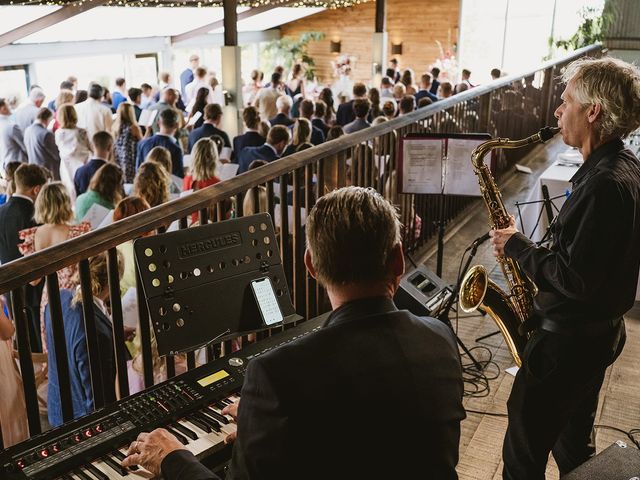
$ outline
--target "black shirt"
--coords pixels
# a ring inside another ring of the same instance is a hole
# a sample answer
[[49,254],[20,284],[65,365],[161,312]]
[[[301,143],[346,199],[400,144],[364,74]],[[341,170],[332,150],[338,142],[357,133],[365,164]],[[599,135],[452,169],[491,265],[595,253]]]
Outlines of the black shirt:
[[505,254],[516,260],[540,289],[535,299],[536,312],[541,316],[570,328],[589,322],[607,321],[621,316],[633,307],[640,263],[640,163],[630,150],[625,149],[621,139],[615,139],[595,149],[571,179],[573,189],[552,227],[552,244],[550,248],[538,247],[521,233],[514,234],[505,245]]

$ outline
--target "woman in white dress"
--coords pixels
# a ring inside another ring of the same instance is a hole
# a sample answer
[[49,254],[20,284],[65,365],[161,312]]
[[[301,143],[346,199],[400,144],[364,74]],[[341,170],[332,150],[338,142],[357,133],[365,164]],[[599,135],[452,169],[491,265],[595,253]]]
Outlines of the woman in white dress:
[[73,104],[63,104],[58,109],[57,115],[61,126],[55,133],[55,139],[60,153],[61,161],[60,170],[61,180],[67,188],[73,201],[75,198],[75,190],[73,180],[77,169],[85,164],[92,154],[92,146],[85,129],[77,127],[78,118],[77,113]]

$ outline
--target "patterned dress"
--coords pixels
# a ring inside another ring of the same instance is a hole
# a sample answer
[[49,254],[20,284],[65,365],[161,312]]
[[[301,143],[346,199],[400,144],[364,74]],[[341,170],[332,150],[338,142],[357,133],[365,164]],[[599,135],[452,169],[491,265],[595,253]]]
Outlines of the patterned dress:
[[120,166],[124,174],[124,183],[133,183],[136,171],[135,169],[136,153],[136,149],[138,141],[133,135],[131,129],[131,125],[121,125],[115,144],[115,155],[117,162]]
[[[26,256],[35,252],[35,236],[36,232],[39,227],[33,227],[19,231],[19,238],[23,241],[18,246],[21,254]],[[73,280],[74,276],[77,271],[77,264],[73,264],[63,268],[57,272],[58,277],[59,289],[75,290],[77,285]],[[46,338],[44,318],[44,314],[45,308],[48,303],[48,293],[46,288],[44,288],[42,296],[40,308],[41,328],[41,335],[43,347],[43,353],[47,352],[46,343]],[[91,230],[91,224],[84,222],[77,225],[69,225],[68,240],[79,236]]]

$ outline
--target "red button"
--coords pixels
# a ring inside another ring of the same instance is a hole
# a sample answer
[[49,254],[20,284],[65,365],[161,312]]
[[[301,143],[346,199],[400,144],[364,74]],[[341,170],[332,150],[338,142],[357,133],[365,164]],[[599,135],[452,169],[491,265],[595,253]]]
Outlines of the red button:
[[78,443],[82,440],[82,436],[79,433],[74,436],[74,439],[77,444]]
[[19,460],[17,463],[18,468],[23,469],[25,466],[25,464],[23,460]]
[[58,453],[60,450],[59,444],[55,444],[50,447],[51,449],[54,453]]
[[43,449],[42,451],[41,449],[40,455],[44,458],[48,457],[49,455],[49,451],[47,449]]
[[84,432],[84,434],[87,438],[92,437],[93,433],[93,432],[90,428],[88,429]]
[[95,430],[97,433],[101,433],[103,431],[102,426],[103,425],[99,424],[95,426]]

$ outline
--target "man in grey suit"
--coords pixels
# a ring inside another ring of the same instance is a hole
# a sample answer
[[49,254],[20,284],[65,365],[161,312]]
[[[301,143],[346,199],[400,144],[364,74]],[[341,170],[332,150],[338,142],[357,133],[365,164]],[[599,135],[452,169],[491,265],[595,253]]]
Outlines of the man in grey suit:
[[33,123],[39,110],[43,105],[45,98],[45,93],[39,86],[33,86],[29,93],[29,99],[15,111],[15,120],[22,132],[25,132],[28,127]]
[[0,99],[0,164],[5,165],[10,162],[16,162],[27,163],[27,153],[23,138],[23,134],[18,125],[11,118],[11,112],[8,104],[5,99]]
[[353,101],[353,110],[356,117],[354,121],[351,122],[344,126],[344,133],[353,133],[362,130],[371,126],[367,119],[370,109],[370,101],[365,98],[360,98]]
[[[457,480],[455,468],[457,463],[461,420],[466,416],[462,405],[463,383],[455,336],[450,328],[436,319],[416,316],[395,306],[393,297],[404,271],[400,224],[396,209],[373,189],[347,187],[327,194],[318,200],[306,221],[307,247],[305,263],[310,274],[325,287],[333,310],[322,329],[252,359],[248,365],[237,413],[238,427],[228,479],[281,479],[394,479],[425,478],[443,480]],[[154,473],[161,472],[166,480],[217,479],[166,430],[158,429],[151,433],[142,433],[130,447],[124,465],[141,464]],[[235,404],[222,411],[235,415]]]
[[60,180],[60,157],[58,148],[55,142],[55,135],[46,128],[53,116],[51,111],[46,107],[40,109],[33,124],[25,130],[24,140],[28,155],[29,164],[36,164],[46,168],[52,173],[54,180]]

